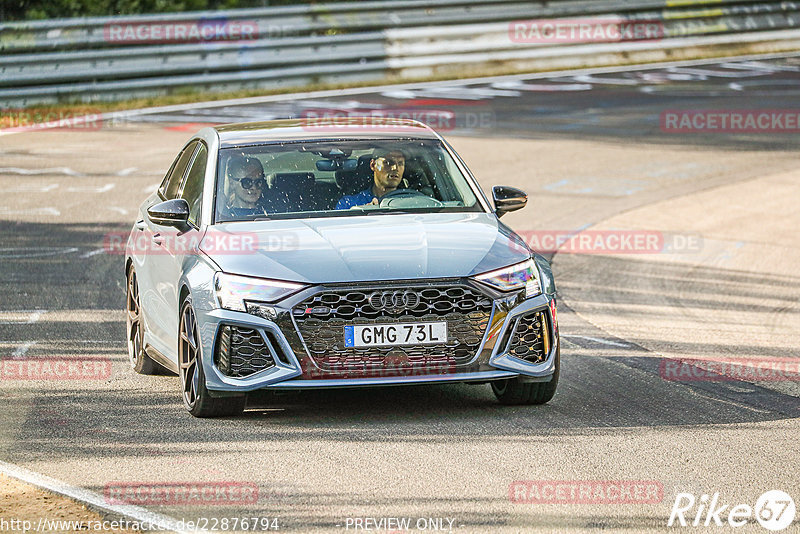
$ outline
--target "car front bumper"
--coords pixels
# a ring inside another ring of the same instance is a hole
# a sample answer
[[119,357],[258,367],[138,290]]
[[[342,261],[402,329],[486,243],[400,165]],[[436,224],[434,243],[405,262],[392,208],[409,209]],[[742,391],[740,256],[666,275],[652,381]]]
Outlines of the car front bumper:
[[[431,367],[397,366],[386,368],[366,369],[354,372],[336,372],[313,358],[292,314],[292,310],[311,295],[321,290],[314,286],[275,305],[263,306],[259,315],[222,309],[196,310],[203,351],[202,361],[208,389],[213,392],[247,392],[262,389],[276,390],[365,387],[462,382],[486,382],[523,376],[529,381],[548,381],[554,374],[559,341],[554,295],[542,294],[525,299],[522,294],[503,295],[484,288],[480,289],[492,299],[491,308],[479,346],[469,360],[456,365]],[[264,338],[273,357],[274,365],[244,377],[226,376],[214,361],[213,355],[219,342],[221,327],[229,325],[255,330]],[[509,350],[513,331],[520,319],[535,314],[545,317],[542,334],[547,340],[545,354],[535,362],[527,361],[516,356]]]

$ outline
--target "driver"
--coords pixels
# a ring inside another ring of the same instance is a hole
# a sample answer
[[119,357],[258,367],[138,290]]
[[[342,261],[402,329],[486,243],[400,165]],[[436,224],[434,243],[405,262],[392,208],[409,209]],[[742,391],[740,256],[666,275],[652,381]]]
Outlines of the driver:
[[378,205],[381,197],[392,191],[396,190],[403,178],[405,167],[405,156],[402,150],[394,148],[377,149],[370,162],[370,167],[374,174],[373,183],[370,187],[354,195],[343,196],[336,205],[337,210],[367,205]]
[[257,158],[242,156],[234,156],[229,160],[227,177],[230,194],[225,207],[226,216],[237,218],[244,218],[266,214],[260,203],[264,191],[267,185],[263,168],[261,163]]

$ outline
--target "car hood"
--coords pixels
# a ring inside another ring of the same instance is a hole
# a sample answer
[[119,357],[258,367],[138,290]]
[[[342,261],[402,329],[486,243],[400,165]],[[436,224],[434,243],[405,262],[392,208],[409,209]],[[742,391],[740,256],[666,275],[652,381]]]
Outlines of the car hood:
[[[492,214],[482,213],[440,213],[436,214],[401,214],[337,217],[214,224],[207,233],[201,248],[224,272],[259,277],[311,283],[413,279],[469,276],[514,264],[530,257],[531,252],[522,240]],[[209,244],[227,236],[239,240],[243,246],[213,247]],[[248,243],[258,243],[253,248]]]

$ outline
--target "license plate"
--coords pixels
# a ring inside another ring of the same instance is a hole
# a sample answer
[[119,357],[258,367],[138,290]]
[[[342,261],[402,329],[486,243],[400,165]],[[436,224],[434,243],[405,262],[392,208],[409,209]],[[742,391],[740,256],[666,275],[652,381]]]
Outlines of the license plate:
[[447,322],[426,322],[422,323],[377,324],[345,326],[344,333],[345,347],[399,346],[425,344],[442,344],[447,342]]

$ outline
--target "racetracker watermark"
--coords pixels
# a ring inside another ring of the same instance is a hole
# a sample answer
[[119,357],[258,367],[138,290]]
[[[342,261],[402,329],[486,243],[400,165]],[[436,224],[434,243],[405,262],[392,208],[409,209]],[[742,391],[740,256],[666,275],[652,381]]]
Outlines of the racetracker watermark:
[[122,232],[112,232],[104,235],[103,248],[107,254],[117,255],[126,254],[130,255],[197,254],[201,252],[208,254],[223,255],[244,255],[265,252],[296,251],[299,245],[298,235],[292,233],[270,234],[261,235],[257,233],[223,231],[210,228],[203,234],[195,230],[183,231],[168,231],[161,229],[157,232],[146,229],[129,234]]
[[100,111],[93,109],[74,112],[59,110],[37,110],[8,108],[0,110],[0,132],[6,133],[58,129],[83,130],[88,131],[99,130],[103,125],[102,115]]
[[600,17],[596,18],[574,19],[524,20],[511,21],[508,30],[510,41],[517,43],[555,44],[564,43],[586,43],[649,40],[659,40],[665,38],[665,30],[663,22],[655,20],[629,20],[613,17]]
[[313,364],[308,364],[303,370],[302,378],[311,380],[322,379],[353,379],[376,378],[427,377],[434,377],[438,375],[448,375],[457,373],[458,369],[454,359],[448,359],[440,363],[422,362],[411,363],[406,355],[387,355],[382,366],[370,367],[360,361],[356,364],[343,358],[338,358],[334,356],[323,356],[315,358],[315,362],[325,368],[322,369]]
[[92,358],[88,359],[74,358],[45,358],[25,357],[23,358],[7,358],[0,361],[0,380],[24,380],[29,381],[52,380],[60,381],[71,380],[107,380],[112,374],[112,365],[109,358]]
[[732,109],[698,110],[665,110],[660,115],[660,127],[663,132],[677,134],[690,133],[800,133],[800,109],[790,109],[738,110]]
[[[549,230],[527,231],[517,231],[531,249],[541,253],[592,254],[646,254],[697,253],[703,249],[703,238],[697,234],[679,234],[650,230],[604,230],[560,231]],[[519,247],[514,242],[511,247]]]
[[239,482],[225,481],[223,482],[186,482],[164,483],[136,482],[111,482],[105,485],[104,496],[107,503],[112,504],[155,505],[230,505],[253,504],[257,503],[259,499],[259,487],[251,482]]
[[[301,114],[301,127],[306,130],[317,131],[333,130],[343,127],[354,127],[372,130],[390,127],[403,129],[403,124],[398,125],[395,120],[412,120],[420,122],[438,131],[451,131],[457,129],[492,128],[495,123],[495,116],[493,112],[484,110],[479,111],[404,107],[398,108],[337,110],[331,109],[306,109]],[[408,127],[408,131],[419,131],[416,126]]]
[[665,358],[660,361],[659,368],[659,375],[666,380],[680,382],[718,381],[800,381],[800,358],[709,358],[705,359],[695,358]]
[[512,482],[509,487],[509,498],[512,503],[519,504],[656,504],[662,502],[664,495],[663,485],[660,481],[632,480],[529,480]]
[[[104,40],[111,43],[133,43],[142,44],[194,42],[221,41],[250,41],[260,38],[260,32],[258,22],[254,20],[228,20],[224,18],[178,21],[156,21],[125,23],[109,22],[104,27]],[[281,28],[270,28],[268,32],[271,36],[286,36]]]

